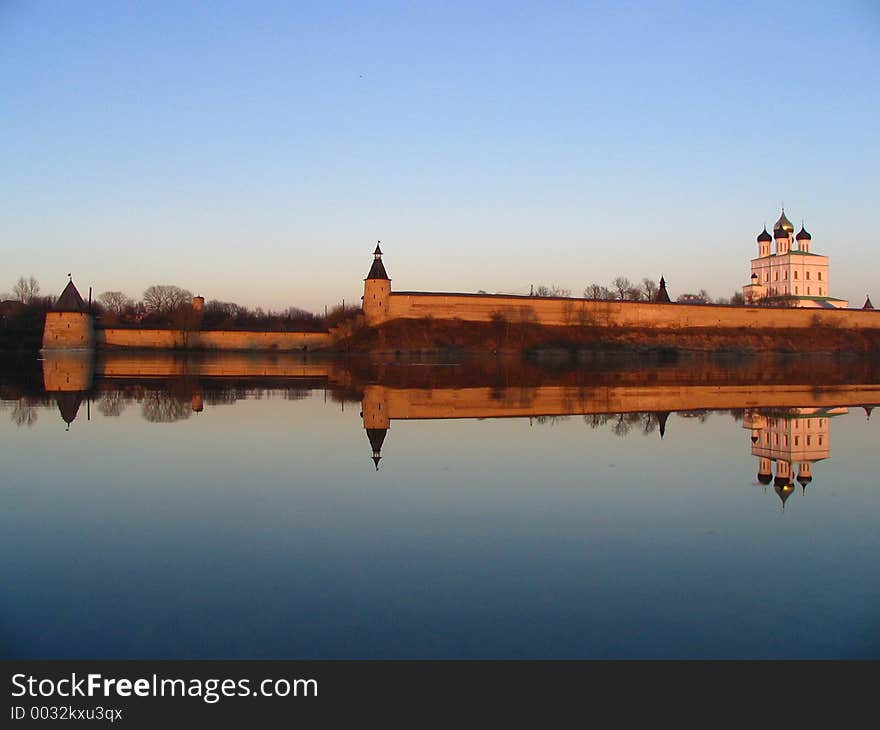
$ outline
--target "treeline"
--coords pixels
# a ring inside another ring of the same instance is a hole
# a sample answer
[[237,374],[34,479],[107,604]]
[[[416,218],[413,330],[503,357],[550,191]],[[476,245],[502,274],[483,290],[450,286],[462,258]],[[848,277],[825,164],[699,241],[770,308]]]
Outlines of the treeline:
[[[158,327],[171,327],[185,329],[206,329],[284,331],[322,331],[356,315],[361,307],[342,303],[317,314],[298,307],[291,307],[278,311],[246,306],[233,302],[214,300],[206,301],[201,309],[194,307],[193,292],[177,285],[151,285],[145,289],[138,300],[120,291],[104,291],[91,302],[91,310],[98,321],[105,326]],[[20,278],[10,293],[0,294],[0,328],[8,333],[42,332],[46,311],[51,310],[56,302],[56,296],[41,296],[39,282],[33,276]]]
[[[608,285],[594,283],[587,286],[583,291],[583,298],[604,301],[656,301],[660,283],[645,276],[639,284],[623,276],[618,276]],[[741,305],[745,303],[742,293],[736,292],[729,298],[712,298],[704,288],[695,293],[681,293],[673,300],[680,303]],[[554,284],[532,286],[530,294],[537,297],[572,297],[572,291]]]

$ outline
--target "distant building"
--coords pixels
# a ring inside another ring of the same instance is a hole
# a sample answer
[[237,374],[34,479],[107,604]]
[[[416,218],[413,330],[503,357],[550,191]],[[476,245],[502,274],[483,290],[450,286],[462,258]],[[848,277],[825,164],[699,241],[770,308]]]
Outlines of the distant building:
[[829,269],[829,257],[811,253],[812,237],[803,226],[795,237],[793,224],[786,217],[784,209],[774,226],[772,238],[765,228],[757,237],[758,256],[751,261],[751,282],[742,288],[746,305],[760,302],[779,303],[794,307],[815,308],[846,308],[849,302],[830,296]]
[[670,298],[667,290],[665,278],[661,276],[658,289],[655,298],[655,302],[666,303],[670,303]]

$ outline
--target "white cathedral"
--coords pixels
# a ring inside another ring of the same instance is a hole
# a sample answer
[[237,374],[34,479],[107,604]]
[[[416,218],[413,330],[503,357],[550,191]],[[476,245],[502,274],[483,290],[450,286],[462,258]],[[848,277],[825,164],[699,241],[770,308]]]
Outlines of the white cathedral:
[[[803,228],[794,236],[794,226],[787,218],[783,207],[781,216],[774,226],[772,239],[766,228],[757,236],[758,257],[751,260],[751,282],[742,288],[746,304],[754,304],[761,300],[805,308],[847,308],[849,302],[829,296],[829,257],[811,253],[811,235]],[[775,250],[771,251],[771,242],[775,243]]]

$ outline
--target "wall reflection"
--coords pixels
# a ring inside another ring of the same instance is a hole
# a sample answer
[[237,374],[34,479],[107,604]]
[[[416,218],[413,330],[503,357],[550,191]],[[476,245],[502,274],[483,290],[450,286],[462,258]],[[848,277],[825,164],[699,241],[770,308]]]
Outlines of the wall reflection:
[[830,457],[830,422],[855,406],[864,407],[869,418],[874,404],[880,402],[880,372],[875,364],[828,362],[805,368],[802,363],[754,361],[720,363],[712,360],[665,365],[637,362],[583,364],[575,368],[549,368],[521,362],[488,361],[408,364],[362,360],[309,360],[301,356],[229,353],[185,357],[167,353],[108,353],[97,358],[90,352],[48,351],[40,364],[42,379],[4,372],[0,399],[12,404],[11,419],[18,427],[33,427],[41,410],[53,402],[67,430],[85,413],[88,422],[93,401],[102,418],[117,417],[134,404],[145,421],[162,424],[190,419],[215,405],[233,403],[241,398],[276,397],[297,401],[320,389],[334,403],[358,402],[373,466],[378,471],[394,420],[525,418],[539,425],[578,415],[592,428],[609,425],[619,437],[633,432],[667,434],[670,414],[701,417],[713,411],[729,411],[751,433],[751,453],[758,461],[757,483],[772,487],[784,505],[798,482],[804,490],[813,481],[813,465]]

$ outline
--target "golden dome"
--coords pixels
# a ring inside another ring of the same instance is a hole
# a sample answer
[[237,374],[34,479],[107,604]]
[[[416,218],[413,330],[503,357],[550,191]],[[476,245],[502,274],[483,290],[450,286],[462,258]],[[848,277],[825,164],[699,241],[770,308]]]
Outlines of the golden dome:
[[793,224],[789,221],[785,215],[783,207],[782,212],[780,217],[774,225],[774,230],[782,229],[786,231],[787,233],[792,234],[794,230]]

